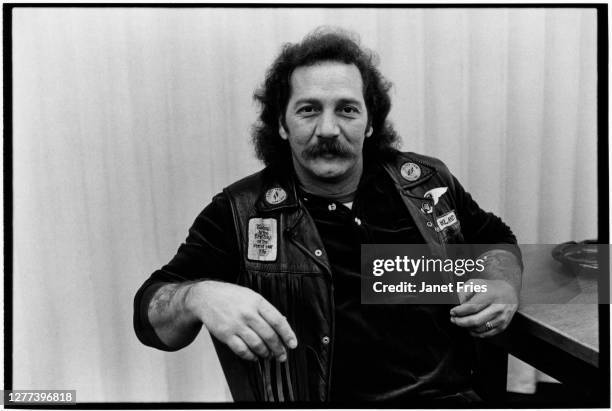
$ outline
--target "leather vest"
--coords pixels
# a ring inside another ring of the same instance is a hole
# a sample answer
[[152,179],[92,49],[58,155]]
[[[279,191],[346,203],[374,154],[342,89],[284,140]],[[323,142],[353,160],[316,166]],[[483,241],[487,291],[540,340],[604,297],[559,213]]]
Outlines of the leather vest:
[[[330,265],[314,222],[297,194],[294,182],[290,176],[267,168],[227,187],[224,192],[230,201],[239,247],[242,257],[237,283],[258,292],[286,316],[298,339],[298,348],[289,351],[286,363],[265,359],[254,362],[240,360],[224,345],[213,339],[232,394],[235,401],[325,401],[329,399],[332,361],[334,346],[334,287]],[[383,164],[401,196],[402,200],[427,243],[435,254],[444,255],[446,243],[463,243],[459,221],[440,230],[438,219],[456,209],[453,193],[453,180],[446,166],[438,160],[413,153],[398,153],[394,159]],[[430,189],[447,186],[449,194],[440,196],[435,208],[432,196],[426,194]]]

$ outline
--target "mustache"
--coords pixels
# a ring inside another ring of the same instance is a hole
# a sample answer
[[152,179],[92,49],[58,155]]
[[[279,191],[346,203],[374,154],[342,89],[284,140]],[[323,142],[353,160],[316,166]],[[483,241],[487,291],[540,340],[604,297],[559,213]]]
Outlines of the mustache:
[[353,152],[347,147],[343,145],[336,140],[324,140],[319,142],[315,145],[305,150],[303,153],[307,158],[312,159],[325,155],[332,155],[336,157],[345,158],[349,158],[354,156]]

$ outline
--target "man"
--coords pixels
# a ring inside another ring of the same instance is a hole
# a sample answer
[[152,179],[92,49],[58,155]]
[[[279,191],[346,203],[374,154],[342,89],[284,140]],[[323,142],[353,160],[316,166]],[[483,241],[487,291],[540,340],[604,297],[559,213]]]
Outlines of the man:
[[[414,405],[415,400],[461,403],[478,399],[470,385],[472,336],[487,337],[504,331],[516,310],[521,272],[519,256],[494,246],[487,250],[487,270],[478,281],[487,284],[491,292],[460,295],[464,303],[454,307],[442,305],[364,305],[360,299],[360,244],[426,243],[442,251],[447,243],[516,244],[515,236],[499,218],[480,209],[440,160],[411,153],[401,153],[394,148],[397,137],[387,119],[390,108],[389,84],[376,69],[371,54],[342,32],[316,31],[300,43],[285,46],[267,74],[265,83],[255,96],[263,108],[254,134],[255,149],[267,168],[223,189],[195,220],[187,239],[171,262],[149,278],[136,294],[134,319],[137,335],[144,344],[166,350],[177,350],[191,343],[203,325],[212,335],[235,400],[276,401],[391,401]],[[458,221],[441,228],[433,217],[452,214]],[[433,199],[430,190],[443,187],[447,190]]]

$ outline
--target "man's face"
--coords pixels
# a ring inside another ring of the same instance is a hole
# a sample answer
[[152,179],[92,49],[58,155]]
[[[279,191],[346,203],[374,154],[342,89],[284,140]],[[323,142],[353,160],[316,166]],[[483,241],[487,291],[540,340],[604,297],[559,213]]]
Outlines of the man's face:
[[279,133],[283,139],[288,140],[292,153],[294,166],[300,171],[309,174],[311,178],[326,180],[341,180],[362,165],[362,151],[364,139],[372,134],[372,129],[368,124],[368,115],[363,95],[363,85],[360,72],[355,65],[338,62],[322,62],[315,65],[298,67],[294,71],[290,79],[291,95],[286,108],[285,123],[286,129],[280,122]]

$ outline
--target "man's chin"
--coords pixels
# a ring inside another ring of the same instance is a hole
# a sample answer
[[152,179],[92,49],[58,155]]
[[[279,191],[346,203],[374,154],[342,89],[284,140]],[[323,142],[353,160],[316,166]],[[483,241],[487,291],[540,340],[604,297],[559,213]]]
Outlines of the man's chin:
[[344,174],[344,173],[337,172],[333,172],[329,171],[331,172],[319,173],[314,173],[315,175],[318,179],[327,181],[332,182],[340,180]]
[[343,167],[339,165],[335,164],[333,165],[326,165],[317,167],[313,167],[310,171],[316,177],[322,180],[333,181],[341,179],[347,172],[347,167]]
[[319,156],[314,160],[303,162],[301,168],[312,177],[321,181],[330,182],[340,181],[346,177],[355,163],[354,160],[345,158],[336,157],[324,158],[323,156]]

